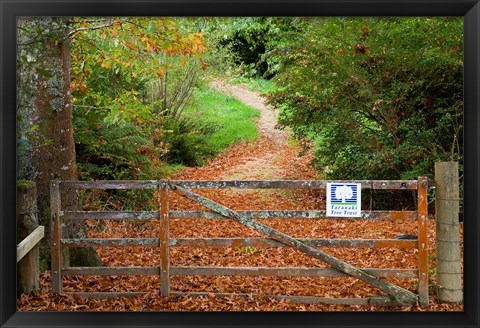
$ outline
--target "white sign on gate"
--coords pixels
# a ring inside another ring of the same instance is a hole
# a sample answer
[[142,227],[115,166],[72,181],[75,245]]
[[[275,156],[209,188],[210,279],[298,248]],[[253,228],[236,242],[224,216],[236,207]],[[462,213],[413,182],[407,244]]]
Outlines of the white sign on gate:
[[327,183],[327,201],[326,216],[331,217],[361,217],[361,183]]

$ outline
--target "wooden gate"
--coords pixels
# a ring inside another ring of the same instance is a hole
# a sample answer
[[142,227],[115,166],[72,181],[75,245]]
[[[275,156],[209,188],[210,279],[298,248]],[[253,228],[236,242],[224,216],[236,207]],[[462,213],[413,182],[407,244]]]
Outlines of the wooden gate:
[[[344,298],[340,299],[311,296],[268,295],[264,297],[289,300],[293,302],[339,304],[374,305],[412,305],[418,303],[422,306],[428,306],[427,201],[427,178],[421,177],[417,180],[375,181],[321,181],[317,180],[301,181],[170,181],[98,181],[52,182],[52,204],[53,232],[52,271],[54,293],[62,293],[62,277],[68,275],[160,275],[160,295],[165,296],[195,295],[204,296],[212,293],[202,292],[185,292],[171,291],[170,280],[172,276],[198,275],[203,276],[276,276],[309,277],[354,277],[383,291],[388,296],[374,296],[366,298]],[[223,189],[228,188],[251,189],[326,189],[327,182],[346,183],[360,183],[362,189],[383,190],[417,190],[417,211],[362,211],[362,217],[349,219],[362,220],[392,220],[409,219],[418,221],[418,235],[416,240],[380,239],[332,239],[294,238],[257,221],[255,219],[283,218],[328,219],[336,220],[340,218],[327,217],[325,211],[316,210],[296,211],[236,211],[191,191],[191,189]],[[328,264],[330,268],[222,267],[200,267],[170,266],[169,248],[179,246],[207,247],[244,247],[248,246],[291,247],[309,256]],[[62,189],[158,189],[158,211],[88,212],[83,211],[65,212],[61,210],[60,195]],[[83,246],[159,246],[160,267],[62,267],[60,254],[63,247],[80,247]],[[159,238],[87,239],[62,239],[60,228],[63,219],[93,219],[123,219],[160,220]],[[418,248],[418,265],[416,269],[398,269],[358,268],[320,250],[322,247],[375,248]],[[229,218],[266,236],[268,238],[169,238],[169,223],[170,219],[221,219]],[[169,195],[172,191],[177,192],[210,210],[206,211],[169,210]],[[418,294],[413,293],[384,279],[388,277],[403,278],[418,278]],[[101,293],[78,293],[71,293],[79,296],[110,297],[137,295],[143,292]],[[249,296],[245,294],[214,293],[219,297],[232,295]]]

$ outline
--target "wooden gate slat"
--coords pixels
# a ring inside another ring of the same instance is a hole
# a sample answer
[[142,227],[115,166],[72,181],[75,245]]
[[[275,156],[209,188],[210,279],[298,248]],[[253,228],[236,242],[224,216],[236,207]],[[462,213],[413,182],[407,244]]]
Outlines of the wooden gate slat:
[[68,275],[81,276],[95,275],[106,276],[115,275],[122,276],[120,275],[129,276],[133,275],[152,276],[158,276],[160,268],[158,267],[133,267],[128,267],[67,267],[62,270],[62,276],[70,276]]
[[60,187],[63,189],[113,189],[119,190],[138,189],[151,189],[156,190],[159,186],[158,180],[97,180],[95,181],[62,181]]
[[[188,296],[197,297],[210,297],[213,295],[219,298],[231,297],[272,299],[280,301],[285,300],[293,303],[310,304],[321,304],[342,305],[385,306],[399,306],[400,304],[386,297],[375,296],[368,298],[334,298],[311,296],[276,295],[264,295],[241,293],[223,293],[201,292],[182,292],[178,291],[171,293],[171,296],[178,297],[184,297]],[[65,295],[67,295],[78,298],[86,298],[107,299],[123,297],[124,298],[130,298],[147,295],[147,292],[66,292]]]
[[[402,248],[406,249],[417,248],[418,244],[417,240],[376,239],[335,239],[313,238],[299,238],[297,239],[313,247],[346,248]],[[265,238],[169,238],[170,246],[197,247],[245,247],[249,246],[256,247],[285,247],[284,244],[273,239]]]
[[[191,267],[179,266],[177,267],[171,267],[170,271],[171,275],[184,276],[196,275],[203,276],[265,276],[288,277],[349,277],[349,275],[332,268],[316,268],[294,267],[209,267],[197,266]],[[367,271],[373,275],[379,277],[406,278],[414,278],[418,276],[418,270],[414,269],[390,269],[368,268],[363,268],[362,270]]]
[[90,220],[88,219],[97,220],[101,219],[104,220],[146,220],[159,219],[159,215],[158,211],[63,211],[59,214],[61,214],[62,219],[79,220]]
[[80,238],[78,239],[61,239],[59,244],[63,247],[123,247],[137,246],[138,247],[158,247],[160,240],[159,238],[85,238]]
[[[326,210],[252,210],[239,210],[237,212],[249,217],[254,217],[258,219],[275,219],[279,218],[286,219],[307,219],[314,220],[318,219],[337,220],[412,220],[417,220],[417,211],[370,211],[362,213],[362,217],[326,217]],[[171,210],[169,213],[171,218],[176,219],[227,219],[223,216],[213,211],[189,210]],[[77,218],[87,215],[69,212],[69,217]]]
[[377,288],[391,296],[395,301],[403,305],[416,304],[418,299],[417,295],[405,289],[395,285],[387,281],[378,278],[370,274],[302,242],[268,226],[258,222],[220,204],[210,200],[202,196],[172,183],[170,185],[171,189],[175,189],[184,196],[206,207],[227,217],[229,217],[242,224],[257,231],[296,249],[306,254],[322,261],[330,265],[334,268],[356,278],[361,280]]
[[170,180],[170,183],[174,184],[182,188],[195,189],[224,189],[228,188],[243,189],[325,189],[329,182],[340,183],[360,183],[362,189],[395,190],[413,190],[417,189],[417,180]]
[[171,295],[177,297],[193,296],[194,297],[209,297],[213,296],[218,298],[235,297],[252,299],[253,298],[272,299],[280,301],[284,300],[298,304],[321,304],[340,305],[385,306],[397,306],[402,305],[397,302],[388,298],[388,297],[375,296],[368,298],[336,298],[312,296],[277,295],[259,294],[237,293],[202,292],[172,292]]

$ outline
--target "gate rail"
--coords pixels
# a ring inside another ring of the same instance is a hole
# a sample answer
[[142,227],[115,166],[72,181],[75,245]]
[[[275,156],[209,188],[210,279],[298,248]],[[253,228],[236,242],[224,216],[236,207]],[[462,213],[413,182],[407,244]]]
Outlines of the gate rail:
[[[418,220],[418,233],[417,240],[376,239],[342,239],[304,238],[298,240],[312,247],[373,248],[389,248],[418,249],[418,265],[416,269],[400,269],[358,268],[378,278],[392,277],[399,278],[418,278],[418,303],[423,306],[428,306],[427,206],[427,178],[421,177],[417,180],[357,180],[341,181],[303,180],[261,181],[196,181],[174,180],[112,181],[52,181],[51,190],[51,206],[53,222],[52,259],[52,284],[54,293],[63,293],[62,277],[69,275],[152,275],[160,276],[160,295],[165,296],[193,295],[206,296],[212,293],[202,292],[178,292],[170,290],[170,277],[195,275],[210,276],[230,275],[235,276],[282,276],[305,277],[346,277],[350,275],[333,268],[269,267],[238,267],[170,266],[169,248],[179,246],[204,247],[289,247],[273,238],[169,238],[169,219],[227,219],[224,215],[211,211],[172,210],[168,208],[169,192],[176,189],[223,189],[227,188],[248,189],[325,189],[328,182],[343,183],[361,183],[362,189],[385,190],[417,190],[417,211],[362,211],[362,218],[344,218],[326,217],[326,211],[316,210],[292,210],[234,211],[245,217],[262,219],[277,218],[289,219],[294,218],[313,220],[320,219],[341,220]],[[149,189],[159,191],[159,211],[61,211],[60,192],[71,189]],[[86,247],[84,246],[104,247],[119,246],[159,247],[160,267],[62,267],[61,259],[62,249],[66,247]],[[87,219],[126,220],[160,220],[159,238],[150,238],[66,239],[61,236],[61,224],[63,220],[84,220]],[[286,299],[294,302],[311,303],[373,305],[401,305],[391,298],[377,296],[366,298],[330,298],[306,296],[268,295],[267,298]],[[107,297],[135,296],[147,292],[74,292],[76,296]],[[251,296],[246,294],[214,293],[217,296]]]

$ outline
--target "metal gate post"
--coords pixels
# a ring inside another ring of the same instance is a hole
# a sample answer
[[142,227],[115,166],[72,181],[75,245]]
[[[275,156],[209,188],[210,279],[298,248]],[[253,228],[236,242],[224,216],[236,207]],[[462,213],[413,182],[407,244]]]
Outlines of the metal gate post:
[[420,306],[428,306],[429,302],[428,279],[428,247],[427,224],[428,207],[427,196],[428,183],[426,177],[419,177],[417,186],[418,190],[418,207],[417,211],[418,217],[418,268],[419,280],[418,284],[419,302]]
[[168,202],[168,184],[166,180],[159,180],[160,205],[159,211],[160,227],[159,235],[160,247],[160,280],[161,284],[160,295],[163,296],[168,296],[170,293],[170,283],[169,266],[170,262],[169,253],[169,218],[168,211],[169,213]]

